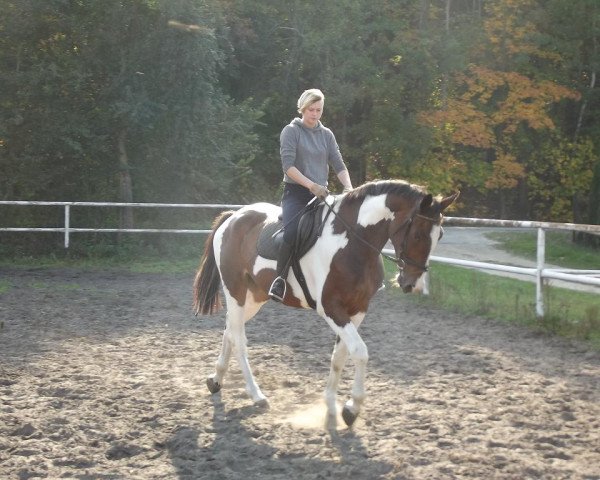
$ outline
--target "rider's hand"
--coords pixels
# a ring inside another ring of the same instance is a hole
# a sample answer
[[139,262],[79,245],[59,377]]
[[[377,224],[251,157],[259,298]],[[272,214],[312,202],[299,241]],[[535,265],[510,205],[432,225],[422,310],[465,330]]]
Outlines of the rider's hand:
[[329,192],[326,187],[316,183],[313,183],[310,188],[310,192],[317,197],[322,200],[324,200],[329,194]]
[[353,191],[353,188],[351,187],[344,187],[343,189],[343,193],[347,193]]

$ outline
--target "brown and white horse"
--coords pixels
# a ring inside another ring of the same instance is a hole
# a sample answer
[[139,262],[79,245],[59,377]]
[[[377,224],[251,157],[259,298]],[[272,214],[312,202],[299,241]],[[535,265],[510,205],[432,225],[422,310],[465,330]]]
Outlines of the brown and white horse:
[[[347,425],[351,426],[359,413],[366,396],[364,383],[369,352],[358,331],[371,299],[383,282],[383,269],[380,254],[388,240],[393,244],[399,269],[398,284],[406,292],[410,292],[427,268],[429,257],[440,237],[443,212],[457,198],[458,193],[445,198],[434,198],[420,187],[398,180],[367,183],[349,193],[328,199],[334,215],[326,215],[327,207],[323,211],[324,225],[316,244],[299,260],[310,294],[316,302],[316,310],[338,336],[331,360],[331,367],[325,393],[329,422],[336,417],[336,396],[341,373],[349,355],[355,363],[355,374],[351,399],[344,406],[342,416]],[[276,262],[258,256],[257,243],[260,232],[267,224],[277,221],[282,209],[272,204],[259,203],[244,207],[235,212],[223,212],[214,222],[213,229],[206,242],[203,256],[194,283],[194,308],[196,313],[206,314],[218,311],[221,306],[219,286],[222,282],[227,307],[226,324],[215,373],[206,382],[212,394],[220,390],[234,349],[245,379],[247,392],[257,405],[268,406],[267,400],[254,379],[247,357],[245,325],[269,299],[267,292],[276,274]],[[292,307],[309,308],[307,300],[291,269],[284,304]]]

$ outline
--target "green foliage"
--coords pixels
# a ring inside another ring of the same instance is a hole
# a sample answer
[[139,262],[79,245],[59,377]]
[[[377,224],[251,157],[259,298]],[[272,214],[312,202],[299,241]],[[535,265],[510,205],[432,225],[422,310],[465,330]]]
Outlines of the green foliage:
[[[334,130],[355,185],[372,178],[402,177],[426,185],[436,194],[462,189],[460,214],[596,222],[600,220],[600,91],[598,87],[600,6],[596,0],[515,0],[483,1],[365,0],[270,2],[259,0],[111,0],[96,2],[51,0],[0,0],[0,187],[2,199],[198,202],[228,202],[277,201],[282,177],[278,141],[281,128],[297,115],[295,101],[304,88],[319,87],[326,93],[324,123]],[[8,225],[41,225],[47,218],[34,210],[4,213],[0,213]],[[98,212],[87,212],[89,223],[101,221]]]
[[581,192],[587,192],[591,190],[593,175],[593,167],[596,160],[593,143],[590,139],[581,139],[577,142],[571,142],[553,135],[549,137],[539,150],[533,154],[528,173],[529,193],[531,200],[535,219],[551,218],[557,222],[574,222],[574,201]]
[[256,135],[253,131],[260,114],[244,103],[236,104],[218,87],[218,71],[224,67],[225,54],[215,32],[224,28],[213,5],[197,1],[149,2],[138,0],[95,2],[68,2],[50,0],[42,4],[25,2],[4,5],[1,29],[14,34],[6,36],[0,60],[6,66],[0,98],[4,113],[0,121],[2,148],[0,163],[1,178],[0,193],[11,198],[34,199],[119,200],[118,176],[125,171],[132,178],[134,200],[168,201],[231,199],[232,194],[243,196],[236,183],[255,154]]

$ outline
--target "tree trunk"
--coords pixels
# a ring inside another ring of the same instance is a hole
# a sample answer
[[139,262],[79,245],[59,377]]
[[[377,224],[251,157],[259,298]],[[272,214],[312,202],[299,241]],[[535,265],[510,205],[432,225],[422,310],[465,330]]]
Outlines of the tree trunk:
[[[590,190],[587,217],[588,224],[600,224],[600,162],[597,162],[594,171],[592,184]],[[574,232],[573,237],[574,243],[590,246],[594,248],[600,248],[600,238],[599,236],[583,232]],[[581,105],[574,134],[574,142],[577,142],[583,123],[584,117],[588,102],[587,98],[584,98]],[[576,195],[573,202],[573,215],[575,223],[585,223],[586,217],[580,209],[580,200]],[[591,94],[595,87],[597,74],[596,70],[592,70],[590,79],[589,90]],[[592,46],[593,57],[596,58],[598,53],[598,46],[595,34],[592,39]],[[596,26],[595,20],[592,26]]]
[[[444,71],[441,77],[441,98],[443,109],[447,109],[448,101],[448,91],[449,77],[448,72]],[[445,42],[449,42],[450,28],[450,20],[451,4],[451,0],[445,0]]]
[[499,203],[498,208],[500,217],[498,218],[503,219],[509,218],[507,216],[507,210],[506,199],[505,190],[500,188],[499,193]]
[[528,190],[528,186],[526,181],[520,180],[518,184],[517,191],[517,202],[518,204],[517,208],[518,210],[517,214],[519,218],[531,218],[531,213],[529,205]]
[[[588,102],[587,99],[584,99],[581,106],[579,113],[575,131],[574,136],[574,140],[577,141],[583,123],[583,119]],[[589,88],[590,92],[592,92],[595,86],[596,80],[596,71],[592,71],[590,83]]]
[[[126,149],[126,140],[127,132],[124,127],[119,133],[118,138],[118,146],[119,176],[119,187],[120,201],[122,202],[129,203],[133,202],[132,183],[130,173],[130,169],[128,157]],[[133,212],[132,207],[124,207],[121,209],[120,220],[120,228],[133,228],[134,224],[133,219]]]

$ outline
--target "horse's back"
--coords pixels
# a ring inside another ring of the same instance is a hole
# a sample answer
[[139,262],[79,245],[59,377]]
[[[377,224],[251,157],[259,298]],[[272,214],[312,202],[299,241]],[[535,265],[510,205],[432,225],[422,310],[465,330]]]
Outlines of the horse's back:
[[244,215],[245,214],[252,214],[252,213],[265,215],[267,218],[276,220],[281,213],[281,207],[275,205],[270,203],[264,202],[260,202],[258,203],[251,204],[243,207],[236,212],[236,214]]

